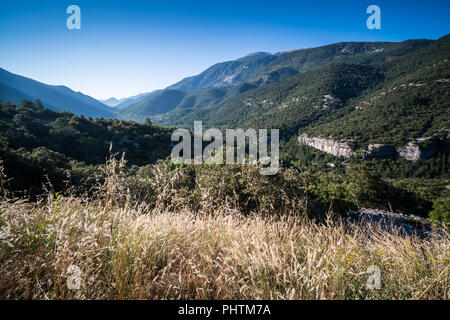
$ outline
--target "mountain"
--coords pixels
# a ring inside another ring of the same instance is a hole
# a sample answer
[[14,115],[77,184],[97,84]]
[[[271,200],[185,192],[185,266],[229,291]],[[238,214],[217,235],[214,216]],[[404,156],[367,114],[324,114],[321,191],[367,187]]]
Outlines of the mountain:
[[245,62],[249,62],[253,60],[255,60],[269,56],[273,55],[272,54],[267,52],[252,52],[254,53],[250,53],[241,58],[237,59],[239,61]]
[[238,59],[213,65],[199,75],[187,78],[152,96],[148,96],[125,107],[119,113],[119,118],[140,121],[150,116],[154,122],[163,125],[174,125],[191,126],[194,119],[209,121],[215,123],[234,117],[239,113],[232,110],[227,110],[223,117],[212,109],[228,109],[222,105],[229,103],[231,109],[240,107],[234,104],[246,91],[259,87],[263,87],[262,92],[271,84],[281,82],[287,79],[295,79],[296,75],[311,71],[323,66],[340,63],[364,65],[373,65],[393,61],[407,54],[432,43],[432,40],[410,40],[399,43],[385,42],[345,42],[319,47],[272,54],[264,52],[257,52]]
[[67,110],[77,115],[81,115],[95,117],[112,118],[116,117],[109,107],[95,99],[79,92],[75,92],[67,87],[63,86],[48,85],[19,75],[14,74],[0,68],[0,100],[5,101],[10,101],[11,103],[18,104],[24,99],[31,100],[39,99],[47,107],[56,111]]
[[253,79],[255,74],[268,65],[273,60],[277,59],[276,55],[257,53],[259,54],[252,55],[235,60],[216,64],[206,70],[200,74],[196,76],[186,78],[179,82],[167,88],[167,89],[190,90],[196,90],[215,87],[220,88],[233,86]]
[[239,127],[248,128],[280,128],[284,139],[299,136],[302,143],[332,154],[347,157],[360,153],[368,157],[375,154],[382,157],[402,157],[408,160],[425,160],[440,152],[450,152],[450,35],[394,59],[384,59],[379,63],[369,64],[347,63],[334,63],[311,69],[280,81],[260,86],[230,97],[217,105],[192,112],[172,120],[176,125],[191,127],[194,120],[202,120],[205,126],[227,128]]
[[[385,78],[381,85],[360,95],[346,107],[345,111],[338,113],[325,122],[304,130],[307,135],[311,136],[332,138],[339,141],[346,141],[354,150],[367,148],[371,144],[381,144],[389,146],[406,148],[415,151],[436,149],[436,143],[445,149],[449,148],[450,142],[450,34],[427,46],[402,57],[394,62],[388,62],[380,65]],[[422,156],[418,154],[412,158]]]
[[110,98],[105,100],[98,100],[101,102],[106,105],[110,107],[114,107],[116,106],[125,100],[126,100],[126,98],[122,99],[119,100],[113,97]]
[[186,78],[167,89],[192,90],[197,90],[205,88],[234,86],[246,82],[258,81],[267,83],[280,80],[293,75],[299,72],[330,63],[336,63],[340,62],[369,64],[396,58],[430,43],[430,40],[411,40],[399,43],[385,42],[344,42],[320,47],[296,50],[273,54],[262,52],[257,52],[236,60],[216,64],[196,76]]
[[171,89],[166,89],[146,96],[118,112],[118,117],[121,119],[140,121],[150,116],[155,121],[162,124],[166,124],[166,122],[172,122],[172,119],[176,119],[188,114],[194,110],[201,109],[219,104],[222,101],[227,98],[256,87],[255,85],[243,84],[235,87],[221,88],[209,88],[192,91],[187,91]]
[[[137,120],[150,116],[155,123],[191,128],[195,120],[202,120],[205,127],[234,128],[279,128],[284,140],[300,136],[300,142],[335,155],[374,154],[373,149],[382,149],[376,153],[391,156],[401,156],[408,160],[426,159],[437,153],[450,151],[449,135],[450,127],[450,35],[435,41],[415,40],[394,44],[343,43],[299,52],[283,53],[278,57],[286,67],[301,70],[292,76],[276,81],[250,82],[230,87],[206,88],[192,91],[168,89],[123,111],[119,117]],[[339,52],[350,55],[345,60]],[[259,60],[257,54],[253,59]]]
[[202,92],[177,90],[171,89],[167,89],[159,93],[145,97],[145,98],[119,111],[119,119],[139,120],[148,117],[166,113],[175,109],[194,108],[199,104],[203,102],[207,105],[211,102],[224,96],[226,92],[226,88],[213,88],[200,91]]
[[142,93],[128,98],[122,99],[120,103],[116,105],[116,109],[121,110],[127,108],[132,105],[137,104],[140,102],[145,100],[145,99],[157,94],[163,90],[153,90],[155,91],[144,93]]
[[191,127],[194,120],[202,120],[206,126],[223,127],[244,127],[279,128],[289,134],[295,134],[297,130],[334,112],[345,106],[347,102],[372,86],[376,85],[384,79],[378,68],[370,65],[344,64],[332,64],[307,71],[274,83],[262,85],[234,95],[215,106],[193,111],[185,116],[176,120],[175,125]]

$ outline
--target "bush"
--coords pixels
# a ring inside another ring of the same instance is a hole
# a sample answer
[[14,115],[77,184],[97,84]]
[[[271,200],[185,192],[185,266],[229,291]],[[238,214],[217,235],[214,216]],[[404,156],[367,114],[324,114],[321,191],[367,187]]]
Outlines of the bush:
[[436,221],[442,222],[446,224],[450,224],[450,197],[439,199],[433,201],[433,210],[430,212],[429,217],[431,220]]
[[307,185],[308,194],[319,203],[314,203],[315,206],[321,206],[322,209],[331,207],[335,212],[344,213],[349,210],[354,210],[358,208],[378,208],[408,214],[413,214],[423,216],[429,211],[428,202],[411,192],[402,188],[393,186],[392,184],[383,180],[373,167],[369,164],[358,164],[350,167],[344,172],[337,171],[309,173],[303,172],[303,180]]
[[216,210],[220,208],[235,209],[244,214],[257,213],[263,215],[281,215],[286,212],[294,210],[298,213],[306,212],[306,193],[304,184],[300,180],[297,172],[291,169],[281,169],[275,176],[262,176],[259,167],[248,165],[176,165],[169,161],[160,161],[155,165],[148,165],[139,169],[134,177],[130,177],[129,188],[136,199],[151,204],[166,210],[174,210],[184,208],[195,210],[204,210],[209,209]]

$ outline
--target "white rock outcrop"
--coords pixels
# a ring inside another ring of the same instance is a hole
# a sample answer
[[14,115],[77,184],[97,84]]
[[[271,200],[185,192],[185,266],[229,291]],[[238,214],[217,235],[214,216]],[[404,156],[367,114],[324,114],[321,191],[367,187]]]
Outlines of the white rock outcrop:
[[409,161],[427,160],[431,157],[436,153],[437,149],[433,146],[426,149],[422,149],[420,146],[418,141],[412,141],[405,146],[401,148],[397,149],[398,155],[403,158],[404,158]]
[[347,143],[343,142],[338,142],[331,139],[326,139],[314,137],[309,138],[306,134],[302,134],[298,139],[301,144],[307,145],[314,148],[333,155],[339,157],[349,158],[351,156],[355,153]]

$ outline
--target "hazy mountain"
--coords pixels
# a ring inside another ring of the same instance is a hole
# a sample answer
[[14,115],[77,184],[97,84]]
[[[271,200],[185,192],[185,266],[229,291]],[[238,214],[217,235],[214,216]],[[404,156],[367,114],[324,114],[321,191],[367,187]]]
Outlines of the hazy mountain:
[[54,110],[66,110],[72,112],[77,115],[81,115],[95,117],[114,118],[115,114],[107,106],[95,99],[80,92],[76,92],[64,86],[59,86],[49,85],[18,75],[9,72],[0,68],[0,100],[5,101],[10,101],[11,103],[18,104],[24,99],[31,100],[39,99],[47,107]]
[[147,117],[166,113],[176,109],[183,109],[190,110],[194,108],[200,108],[209,105],[215,101],[218,101],[225,96],[227,92],[227,88],[212,88],[196,91],[187,91],[168,89],[145,97],[137,100],[135,103],[119,111],[119,118],[139,121]]
[[194,110],[183,117],[169,119],[177,125],[191,127],[194,120],[203,120],[205,125],[219,127],[243,127],[280,128],[294,134],[298,129],[342,108],[349,100],[357,96],[367,89],[377,85],[383,80],[383,76],[376,67],[368,65],[346,64],[331,64],[307,71],[274,83],[266,84],[234,95],[214,106],[199,110]]
[[119,119],[123,119],[141,121],[147,117],[150,117],[159,123],[166,123],[175,122],[174,119],[179,119],[195,110],[199,110],[220,104],[223,100],[251,89],[257,87],[257,85],[245,83],[234,87],[220,88],[208,88],[192,91],[187,91],[170,89],[166,89],[147,96],[141,99],[118,112]]
[[101,102],[106,105],[110,107],[114,107],[116,106],[125,100],[126,100],[126,98],[120,99],[120,100],[113,97],[110,98],[105,100],[98,100]]
[[252,79],[254,74],[256,74],[273,60],[277,59],[277,56],[264,53],[258,53],[258,54],[245,57],[232,61],[224,62],[216,64],[196,76],[186,78],[175,84],[168,87],[168,89],[191,90],[196,90],[215,87],[219,88],[224,87],[228,87],[236,85]]
[[238,61],[247,62],[254,60],[255,60],[272,55],[271,53],[265,52],[252,52],[254,53],[250,53],[245,56],[241,58],[237,59]]

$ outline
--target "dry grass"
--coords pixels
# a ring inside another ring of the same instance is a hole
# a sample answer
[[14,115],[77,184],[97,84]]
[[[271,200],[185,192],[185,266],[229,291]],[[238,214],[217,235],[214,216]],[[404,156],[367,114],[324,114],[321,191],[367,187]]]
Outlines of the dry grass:
[[[168,211],[158,205],[130,201],[129,192],[121,183],[120,169],[124,165],[111,160],[106,167],[108,178],[100,190],[104,196],[99,198],[51,196],[37,203],[29,203],[23,200],[2,200],[0,207],[0,298],[9,299],[267,299],[448,299],[450,294],[449,263],[449,235],[445,230],[426,240],[383,231],[376,226],[366,223],[350,228],[331,220],[320,223],[309,220],[294,210],[291,214],[276,218],[257,215],[244,216],[234,208],[206,209],[195,211],[186,207]],[[369,276],[366,272],[368,265],[378,265],[382,271],[382,287],[379,291],[366,289],[366,282]],[[68,269],[73,264],[81,269],[81,289],[71,290],[67,287]]]
[[[428,240],[385,233],[368,224],[347,230],[340,224],[319,224],[290,217],[276,220],[257,217],[247,217],[231,212],[217,212],[212,215],[204,213],[181,212],[175,213],[147,211],[145,207],[135,208],[111,208],[105,211],[101,205],[87,204],[76,198],[59,199],[47,204],[33,205],[19,202],[2,205],[0,298],[66,299],[333,299],[449,299],[449,236],[445,234]],[[379,265],[382,270],[382,290],[369,290],[364,287],[368,276],[365,272],[368,265]],[[77,265],[82,271],[82,285],[80,290],[68,290],[66,269],[71,265]]]

